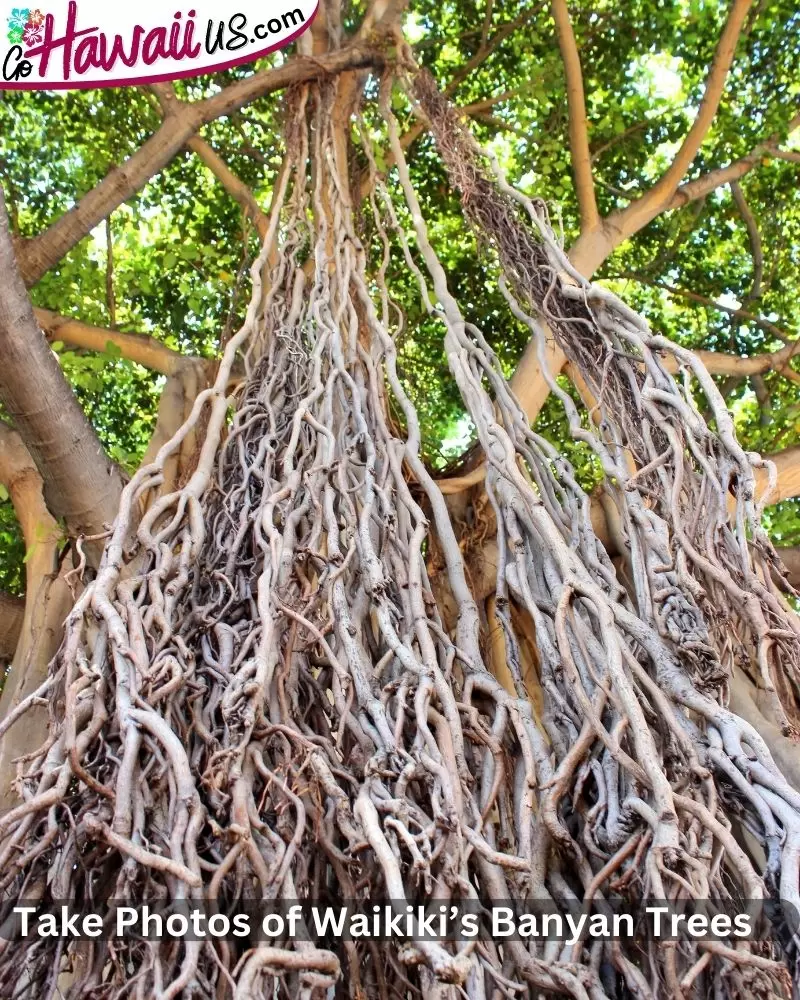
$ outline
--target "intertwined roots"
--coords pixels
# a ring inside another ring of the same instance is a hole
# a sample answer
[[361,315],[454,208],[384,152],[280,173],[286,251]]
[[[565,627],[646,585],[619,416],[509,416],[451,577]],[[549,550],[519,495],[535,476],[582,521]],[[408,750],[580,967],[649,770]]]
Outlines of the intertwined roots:
[[[51,673],[51,739],[20,773],[22,804],[0,819],[0,872],[6,894],[96,908],[109,900],[215,904],[225,911],[257,900],[540,900],[557,911],[604,898],[758,900],[778,892],[788,907],[798,904],[800,796],[782,777],[759,734],[723,706],[733,670],[753,674],[788,733],[797,717],[798,625],[772,587],[770,548],[754,500],[753,457],[742,452],[714,382],[690,354],[659,337],[617,299],[574,273],[547,225],[543,208],[515,192],[472,142],[428,78],[417,74],[412,87],[514,315],[544,347],[547,323],[597,400],[598,429],[584,430],[568,396],[558,389],[575,433],[595,449],[627,540],[630,585],[626,590],[592,528],[588,503],[567,462],[531,430],[479,328],[461,314],[427,234],[389,102],[392,79],[383,81],[377,114],[356,115],[357,141],[337,123],[337,83],[304,86],[287,102],[286,157],[245,323],[224,351],[215,385],[202,393],[186,425],[129,484],[100,571],[76,604]],[[0,994],[30,997],[322,997],[330,986],[352,997],[763,997],[786,994],[788,977],[776,943],[781,917],[761,942],[475,942],[141,941],[133,938],[76,942],[16,938],[2,944]],[[427,309],[443,322],[448,360],[487,459],[486,491],[496,516],[499,557],[495,601],[511,683],[507,691],[486,667],[481,621],[444,500],[420,458],[419,421],[397,374],[395,342],[404,320],[385,283],[389,262],[412,273]],[[183,487],[159,494],[166,460],[197,429],[203,431],[196,469]],[[433,594],[425,559],[434,536],[455,614],[446,620]],[[356,232],[347,158],[360,160],[371,181],[366,216]],[[398,179],[390,184],[376,170],[374,137],[387,136]],[[523,651],[534,628],[539,678],[535,693],[522,682]],[[228,381],[237,356],[249,375],[231,402]],[[713,431],[692,400],[692,388],[704,395]],[[387,416],[391,407],[405,416],[402,437]],[[684,374],[680,384],[667,372],[670,355]]]

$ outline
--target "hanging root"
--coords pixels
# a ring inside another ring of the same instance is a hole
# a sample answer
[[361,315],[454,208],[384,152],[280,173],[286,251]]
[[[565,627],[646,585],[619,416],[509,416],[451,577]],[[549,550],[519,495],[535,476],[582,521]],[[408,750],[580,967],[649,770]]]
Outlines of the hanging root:
[[[735,438],[733,421],[711,377],[692,353],[651,332],[643,320],[607,290],[584,279],[554,240],[544,203],[533,203],[508,185],[495,159],[481,152],[427,72],[419,72],[412,90],[431,125],[442,159],[461,196],[465,215],[497,255],[502,273],[501,287],[515,316],[528,327],[542,349],[546,325],[595,396],[600,433],[583,432],[574,409],[550,375],[550,385],[566,405],[576,435],[591,445],[601,463],[614,501],[625,528],[640,610],[652,616],[662,634],[678,643],[692,677],[709,692],[728,685],[734,666],[755,674],[787,736],[795,734],[800,716],[800,632],[795,614],[787,612],[771,580],[770,568],[779,561],[758,519],[769,496],[756,505],[753,466],[767,464],[757,456],[745,454]],[[715,431],[702,417],[692,399],[692,378],[705,399]],[[665,356],[672,355],[685,378],[680,386],[666,369]],[[710,644],[705,617],[716,634]],[[480,168],[485,161],[495,180]]]
[[[724,707],[732,669],[753,670],[790,729],[796,714],[797,625],[770,588],[769,559],[753,496],[752,459],[742,453],[714,385],[690,355],[653,334],[616,299],[577,276],[553,239],[542,210],[481,170],[481,157],[429,80],[417,76],[415,91],[464,200],[466,214],[496,253],[510,310],[543,344],[545,320],[588,380],[602,417],[598,431],[581,432],[600,458],[629,541],[633,588],[627,592],[591,526],[589,503],[567,462],[530,428],[478,326],[465,319],[449,291],[412,186],[384,81],[377,116],[359,116],[356,150],[372,182],[364,222],[357,231],[350,193],[346,145],[333,113],[339,83],[308,84],[292,92],[287,107],[286,156],[245,322],[226,347],[215,384],[202,393],[182,430],[129,483],[100,571],[72,611],[54,671],[50,740],[20,771],[21,804],[0,819],[0,885],[14,899],[69,900],[74,908],[147,900],[233,909],[262,901],[483,903],[530,898],[562,914],[618,895],[635,908],[645,900],[760,901],[778,892],[788,908],[798,904],[800,796],[782,777],[758,733]],[[779,907],[761,941],[645,943],[634,940],[371,941],[95,939],[78,943],[19,937],[0,943],[0,995],[31,998],[318,997],[433,997],[741,998],[789,995]],[[447,358],[488,460],[486,488],[497,521],[498,571],[494,606],[515,691],[510,694],[485,666],[480,616],[443,497],[421,460],[418,418],[397,373],[395,339],[404,322],[385,282],[389,262],[409,269],[427,309],[444,323]],[[137,524],[138,500],[159,487],[169,457],[196,431],[201,441],[194,472],[182,486],[156,499]],[[535,628],[545,708],[535,717],[522,679],[519,616]],[[659,358],[674,353],[708,397],[717,429],[710,429]],[[425,558],[434,535],[457,618],[446,621],[432,592]],[[373,135],[386,132],[406,206],[377,171]],[[240,355],[248,374],[233,400],[226,395],[231,368]],[[760,872],[742,842],[760,844],[766,863]],[[405,418],[401,435],[388,416],[391,407]]]

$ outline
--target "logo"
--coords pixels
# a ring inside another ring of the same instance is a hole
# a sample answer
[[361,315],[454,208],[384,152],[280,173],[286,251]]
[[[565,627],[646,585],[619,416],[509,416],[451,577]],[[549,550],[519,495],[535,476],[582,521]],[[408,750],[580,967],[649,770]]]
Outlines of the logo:
[[12,45],[23,43],[29,47],[40,43],[43,37],[43,27],[45,20],[45,14],[39,9],[25,9],[13,8],[7,20],[7,39]]
[[214,72],[253,60],[290,43],[310,26],[317,9],[317,0],[241,0],[232,8],[219,0],[191,0],[185,8],[166,6],[162,0],[141,0],[136,4],[121,6],[102,0],[60,0],[58,8],[12,7],[6,18],[5,38],[0,37],[0,89],[74,89],[141,84]]

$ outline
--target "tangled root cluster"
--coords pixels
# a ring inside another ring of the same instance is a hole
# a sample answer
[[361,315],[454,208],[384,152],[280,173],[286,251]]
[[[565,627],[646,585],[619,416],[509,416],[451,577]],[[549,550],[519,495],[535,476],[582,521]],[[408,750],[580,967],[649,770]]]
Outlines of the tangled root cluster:
[[[654,334],[622,302],[576,275],[551,233],[543,208],[515,192],[477,149],[426,76],[411,82],[469,218],[495,256],[511,315],[528,326],[543,350],[548,325],[592,389],[602,420],[588,432],[557,383],[574,431],[596,449],[629,546],[631,585],[624,587],[592,526],[588,501],[568,463],[531,429],[478,325],[463,316],[428,236],[383,80],[378,108],[399,183],[392,188],[376,168],[375,129],[359,114],[357,151],[371,179],[366,219],[356,228],[345,135],[336,112],[341,81],[305,85],[290,94],[285,159],[244,325],[226,347],[214,385],[201,393],[186,424],[130,482],[98,573],[77,602],[51,673],[51,736],[20,773],[21,804],[0,819],[0,879],[6,897],[69,901],[75,908],[142,900],[232,909],[257,902],[376,900],[488,903],[531,898],[559,913],[621,895],[634,908],[645,900],[782,900],[797,906],[800,796],[781,775],[759,734],[724,706],[733,670],[753,671],[790,732],[796,713],[799,626],[774,591],[754,493],[753,457],[742,452],[714,383],[690,354]],[[31,998],[320,997],[426,997],[727,998],[787,996],[788,982],[778,909],[761,942],[524,941],[90,940],[75,942],[18,937],[0,943],[0,995]],[[511,683],[504,687],[487,667],[482,621],[444,498],[420,457],[420,423],[397,373],[395,340],[404,322],[385,280],[390,261],[406,265],[427,308],[444,326],[448,361],[488,462],[485,488],[496,517],[499,557],[494,603]],[[202,438],[195,470],[179,489],[161,490],[165,465],[191,432]],[[443,557],[452,619],[434,594],[426,561],[432,537]],[[535,629],[539,701],[523,676],[524,648]],[[713,430],[691,399],[695,382],[708,399]],[[248,378],[230,397],[230,372],[243,358]],[[668,372],[667,354],[685,371],[682,384]],[[392,406],[405,417],[402,433],[388,418]]]

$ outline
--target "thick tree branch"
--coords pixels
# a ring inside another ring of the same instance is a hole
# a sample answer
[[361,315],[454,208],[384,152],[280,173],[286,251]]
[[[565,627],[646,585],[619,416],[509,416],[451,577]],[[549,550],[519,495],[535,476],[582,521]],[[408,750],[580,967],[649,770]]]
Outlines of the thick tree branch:
[[118,348],[122,357],[158,373],[168,376],[175,374],[188,359],[152,337],[142,334],[121,332],[95,326],[74,318],[61,315],[52,311],[36,307],[33,312],[48,341],[61,340],[72,347],[104,353],[110,341]]
[[734,57],[737,44],[746,17],[752,5],[752,0],[733,0],[729,15],[719,40],[696,117],[685,139],[667,170],[648,192],[621,211],[613,213],[606,221],[608,226],[627,235],[637,231],[667,208],[681,180],[694,159],[715,118],[724,90],[725,81]]
[[43,541],[46,535],[59,536],[58,526],[44,502],[42,478],[29,451],[25,446],[20,435],[4,421],[0,421],[0,483],[7,489],[21,529],[26,547],[29,551]]
[[800,151],[776,149],[770,154],[774,157],[785,160],[793,163],[800,164]]
[[776,351],[749,356],[743,356],[708,350],[697,350],[693,352],[701,361],[711,374],[742,377],[762,374],[769,371],[774,371],[800,384],[800,375],[790,368],[790,361],[794,358],[800,356],[800,344],[793,342]]
[[115,518],[122,486],[119,470],[105,455],[97,437],[80,407],[35,319],[30,301],[17,268],[3,196],[0,190],[0,274],[4,275],[0,289],[0,352],[4,361],[0,370],[0,398],[31,454],[42,476],[48,505],[56,517],[63,517],[70,533],[98,534]]
[[[778,478],[776,493],[769,500],[773,504],[800,496],[800,446],[793,446],[776,453],[764,456],[775,464]],[[768,483],[768,476],[766,470],[758,468],[755,472],[757,490],[764,492]]]
[[219,154],[200,136],[194,135],[186,144],[189,149],[196,154],[226,190],[241,206],[245,215],[254,225],[261,241],[265,238],[269,225],[268,217],[261,209],[252,191],[228,166]]
[[569,119],[569,133],[571,156],[582,231],[593,231],[599,223],[588,137],[588,128],[582,70],[578,50],[566,0],[552,0],[551,9],[554,20],[565,73]]
[[[784,151],[780,149],[780,137],[774,136],[755,147],[749,154],[734,161],[727,165],[708,172],[695,179],[680,186],[675,193],[667,206],[669,210],[678,208],[707,195],[720,186],[739,180],[766,158],[787,158]],[[800,113],[796,113],[787,125],[787,134],[792,134],[800,125]]]
[[[265,238],[269,223],[267,215],[262,211],[252,191],[229,167],[222,157],[203,138],[196,134],[187,141],[186,146],[199,157],[225,189],[241,206],[245,215],[255,226],[261,241]],[[154,84],[151,89],[157,98],[162,112],[166,116],[173,112],[179,103],[172,82]]]
[[747,15],[752,5],[752,0],[733,0],[727,21],[720,37],[697,114],[690,130],[666,172],[649,193],[656,202],[668,191],[674,191],[695,157],[715,118],[724,90],[726,78],[733,61],[738,41]]
[[[716,375],[731,376],[739,378],[764,374],[769,371],[774,371],[800,384],[800,374],[789,367],[791,360],[800,356],[800,342],[795,341],[787,344],[779,350],[748,356],[702,349],[694,350],[693,354],[701,361],[710,374]],[[664,359],[665,368],[674,373],[679,369],[673,356]],[[574,370],[568,361],[563,372],[573,380]]]
[[296,83],[347,70],[375,65],[379,58],[373,50],[362,46],[351,46],[320,58],[294,58],[282,66],[264,71],[231,85],[212,97],[193,103],[177,102],[173,112],[166,117],[161,126],[122,166],[113,168],[99,184],[41,234],[23,243],[19,249],[19,266],[27,287],[33,285],[103,219],[142,188],[148,180],[166,166],[202,125],[235,111],[256,98]]

